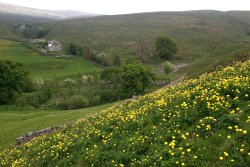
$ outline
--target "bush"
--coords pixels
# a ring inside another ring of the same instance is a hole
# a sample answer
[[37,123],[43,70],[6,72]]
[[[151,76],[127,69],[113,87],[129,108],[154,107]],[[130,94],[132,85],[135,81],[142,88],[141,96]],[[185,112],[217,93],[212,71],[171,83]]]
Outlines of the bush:
[[65,98],[62,98],[58,99],[53,102],[48,104],[48,106],[52,107],[56,107],[58,109],[64,110],[68,110],[69,108],[69,101],[64,99]]
[[17,98],[16,97],[15,104],[15,105],[20,107],[23,108],[26,104],[27,106],[27,96],[24,94],[22,94],[22,95]]
[[87,107],[89,106],[89,100],[84,97],[80,95],[73,95],[75,96],[71,96],[69,100],[68,109],[77,109]]
[[93,97],[89,99],[89,106],[93,106],[98,105],[100,104],[101,96],[99,95],[95,95],[97,96],[93,96]]
[[92,55],[94,56],[90,59],[97,63],[102,65],[107,66],[120,65],[120,56],[116,54],[110,53],[103,53],[105,52],[101,53],[94,55]]
[[167,60],[164,64],[164,73],[167,74],[168,74],[174,71],[174,67],[175,68],[173,64],[168,61]]

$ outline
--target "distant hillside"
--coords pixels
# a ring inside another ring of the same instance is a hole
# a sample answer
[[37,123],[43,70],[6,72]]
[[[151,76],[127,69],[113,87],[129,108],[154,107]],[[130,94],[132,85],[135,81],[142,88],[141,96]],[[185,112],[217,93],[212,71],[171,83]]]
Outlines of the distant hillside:
[[38,17],[54,19],[61,19],[69,17],[82,16],[94,16],[94,14],[91,14],[78,11],[68,10],[57,11],[55,10],[43,10],[31,8],[26,7],[18,6],[2,3],[0,3],[0,13],[9,14],[20,15],[24,15],[28,17]]
[[240,20],[249,24],[250,24],[250,19],[249,15],[250,11],[231,11],[227,12],[228,15],[233,16]]
[[250,78],[250,61],[242,63],[238,63],[215,73],[203,75],[198,79],[194,80],[190,80],[175,86],[160,90],[159,91],[118,104],[111,108],[83,119],[52,134],[39,137],[21,146],[4,150],[0,154],[0,165],[4,167],[15,166],[78,166],[141,167],[157,166],[158,167],[188,166],[197,167],[248,167],[250,163],[250,112],[249,108],[250,92],[249,86]]
[[[202,73],[215,70],[219,65],[226,65],[238,60],[247,60],[250,56],[250,11],[234,11],[226,12],[208,11],[163,12],[162,12],[133,14],[121,15],[88,17],[78,16],[83,18],[74,19],[52,20],[47,21],[43,19],[36,19],[32,25],[32,30],[44,29],[49,31],[48,35],[41,37],[48,39],[56,39],[66,46],[70,43],[75,43],[81,45],[89,46],[99,53],[103,52],[107,53],[115,51],[115,53],[123,56],[139,54],[139,40],[143,40],[145,44],[144,47],[145,57],[148,63],[159,63],[163,61],[154,56],[154,40],[159,36],[166,35],[173,39],[177,44],[178,48],[178,60],[190,64],[177,72],[193,77],[197,76]],[[20,35],[20,32],[16,33],[14,26],[8,26],[4,23],[0,22],[0,35],[16,36]],[[17,23],[34,20],[34,18],[20,15],[7,15],[11,18],[6,17],[2,17],[2,20],[13,20],[12,22]],[[58,12],[74,18],[71,11]],[[42,23],[37,23],[37,21],[42,21]]]
[[69,10],[53,10],[50,12],[64,16],[64,18],[79,18],[84,17],[82,18],[88,17],[92,17],[100,15],[98,14],[88,13],[79,11]]
[[[65,44],[73,42],[83,45],[88,45],[99,52],[109,52],[110,49],[115,48],[121,54],[127,55],[132,53],[137,54],[138,52],[138,43],[139,39],[143,39],[146,44],[145,51],[148,56],[154,54],[154,41],[156,37],[163,35],[169,36],[176,41],[179,49],[178,55],[182,60],[190,62],[192,64],[184,70],[194,76],[210,70],[220,64],[227,64],[238,59],[232,56],[233,53],[241,48],[245,48],[250,50],[249,46],[250,40],[250,12],[246,11],[243,12],[239,11],[226,12],[214,11],[189,11],[185,12],[165,12],[147,13],[107,16],[102,16],[93,18],[65,20],[54,22],[43,23],[43,26],[47,26],[51,31],[45,38],[50,39],[55,38]],[[195,68],[195,72],[191,70]]]
[[90,17],[97,16],[94,14],[81,12],[79,11],[66,10],[58,11],[50,11],[30,8],[2,3],[0,1],[0,36],[3,36],[13,38],[22,38],[24,37],[20,34],[21,33],[16,31],[17,26],[18,26],[22,24],[31,24],[39,22],[45,22],[62,19],[75,17],[80,18]]
[[30,8],[19,6],[12,5],[3,3],[0,3],[0,13],[9,14],[22,15],[35,17],[39,17],[50,18],[57,19],[64,18],[64,16],[62,15],[56,14],[48,11],[36,9]]

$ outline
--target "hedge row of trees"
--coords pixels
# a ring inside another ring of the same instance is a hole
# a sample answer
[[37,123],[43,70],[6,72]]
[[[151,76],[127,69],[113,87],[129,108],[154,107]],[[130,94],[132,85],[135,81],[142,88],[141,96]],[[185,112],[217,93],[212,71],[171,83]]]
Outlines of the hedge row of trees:
[[66,54],[76,56],[82,56],[87,59],[95,62],[101,65],[106,66],[116,66],[121,64],[121,58],[117,51],[114,49],[113,48],[108,51],[108,53],[102,52],[103,53],[98,53],[93,49],[88,46],[82,46],[82,47],[76,44],[72,43],[71,43],[64,48]]

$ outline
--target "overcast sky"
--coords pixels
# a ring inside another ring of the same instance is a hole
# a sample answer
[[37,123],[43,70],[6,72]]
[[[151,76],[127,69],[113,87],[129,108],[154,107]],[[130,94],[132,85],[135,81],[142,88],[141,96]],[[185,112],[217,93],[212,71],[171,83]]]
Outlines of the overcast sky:
[[160,11],[172,11],[195,10],[200,10],[207,9],[227,11],[228,10],[250,10],[250,0],[0,0],[2,2],[17,5],[42,9],[67,10],[77,10],[85,12],[104,14],[113,14],[136,13],[143,12]]

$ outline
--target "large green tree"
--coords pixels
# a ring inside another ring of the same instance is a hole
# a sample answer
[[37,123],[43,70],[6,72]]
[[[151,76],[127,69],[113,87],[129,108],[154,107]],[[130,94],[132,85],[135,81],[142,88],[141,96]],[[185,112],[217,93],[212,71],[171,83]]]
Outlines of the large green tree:
[[155,75],[152,69],[142,64],[135,61],[128,64],[125,64],[120,67],[112,67],[105,69],[102,73],[101,78],[107,82],[111,86],[115,86],[116,92],[118,88],[122,94],[118,96],[125,98],[130,97],[133,95],[135,95],[143,93],[145,89],[149,88],[151,86],[152,82],[155,78]]
[[24,91],[28,78],[28,74],[24,69],[22,65],[18,63],[14,63],[10,61],[0,61],[0,105],[3,104],[10,104],[14,101],[18,94]]
[[123,66],[122,74],[123,82],[123,89],[128,95],[129,96],[135,95],[143,93],[145,89],[149,88],[151,86],[152,82],[155,78],[155,75],[152,69],[142,64],[136,63],[138,64],[128,64]]
[[173,57],[177,52],[177,47],[174,41],[172,41],[169,37],[163,36],[159,37],[158,37],[155,42],[156,54],[160,57],[164,59],[169,59]]

